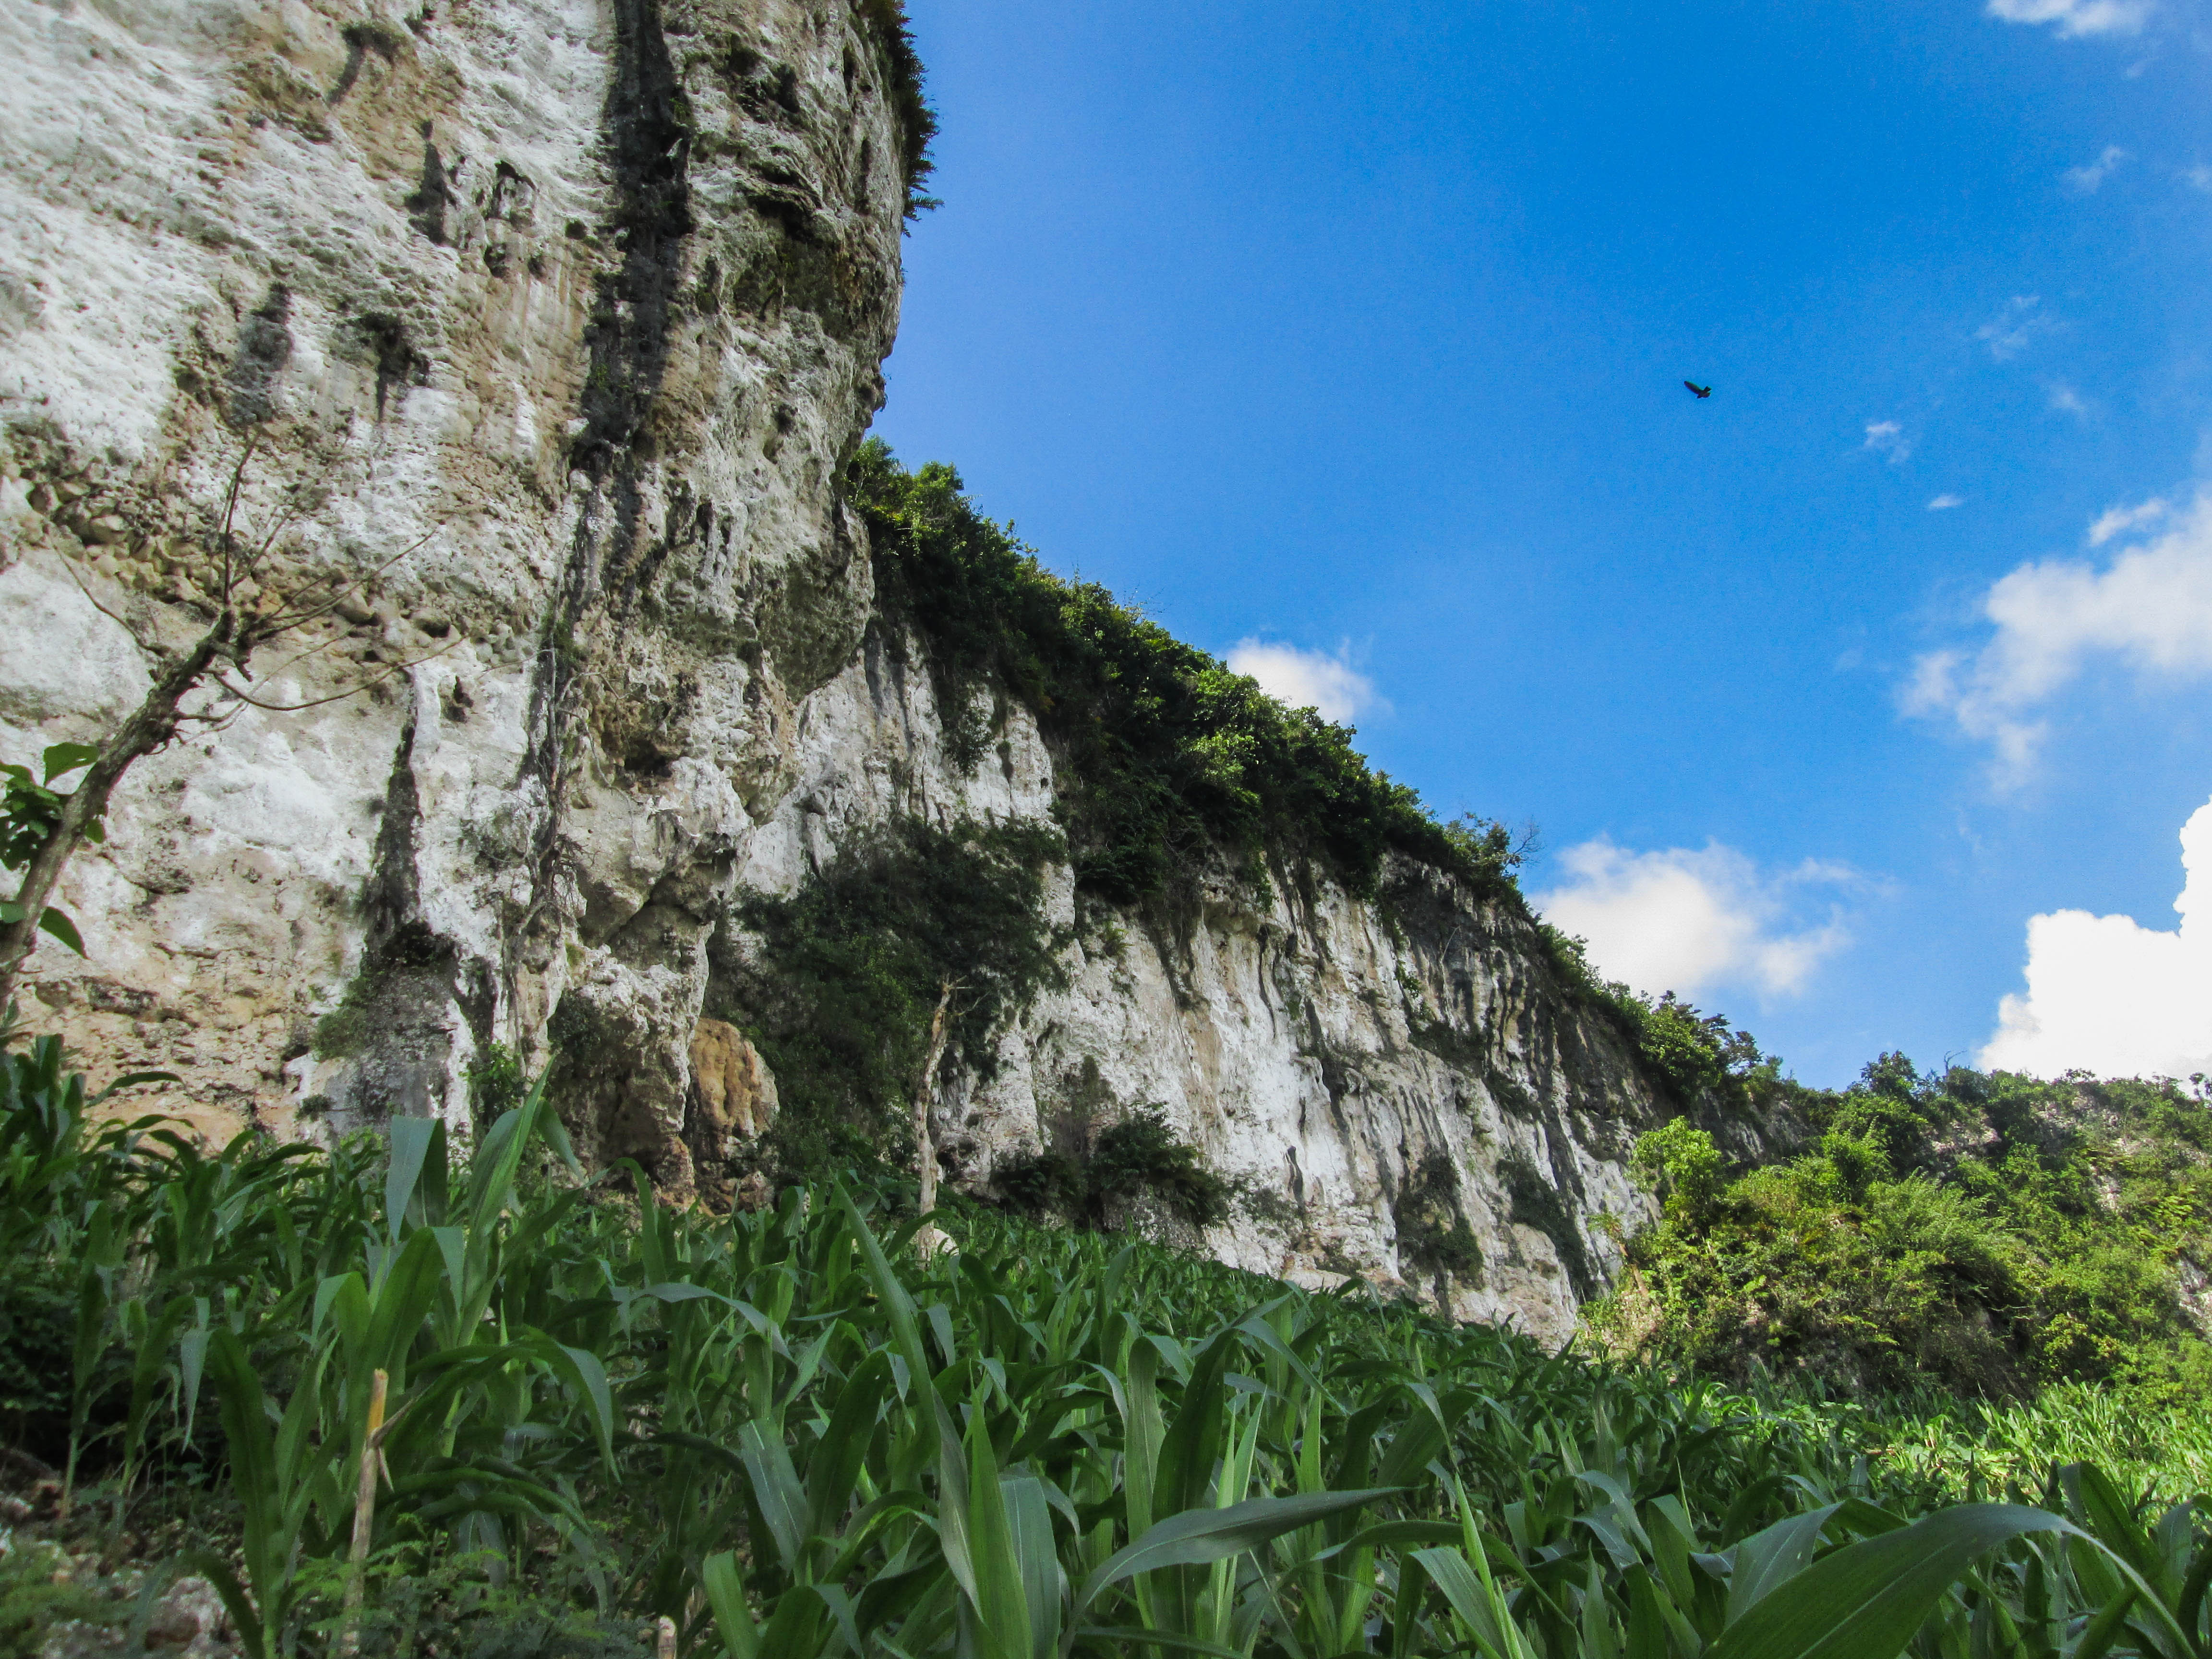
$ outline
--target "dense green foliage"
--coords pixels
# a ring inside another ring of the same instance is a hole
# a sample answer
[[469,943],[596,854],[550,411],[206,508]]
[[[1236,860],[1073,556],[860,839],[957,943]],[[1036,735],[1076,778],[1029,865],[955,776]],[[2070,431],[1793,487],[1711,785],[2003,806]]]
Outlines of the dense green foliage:
[[1386,851],[1404,851],[1487,887],[1510,890],[1511,839],[1496,824],[1442,825],[1424,810],[1414,791],[1370,769],[1352,746],[1352,732],[1309,710],[1288,710],[1243,678],[1119,603],[1102,586],[1054,577],[1007,530],[978,514],[952,469],[935,463],[908,473],[878,440],[860,450],[848,474],[848,494],[872,526],[879,606],[889,617],[921,633],[957,762],[972,769],[992,738],[994,698],[1017,698],[1035,712],[1059,763],[1058,785],[1080,891],[1115,904],[1133,904],[1187,888],[1221,857],[1256,884],[1267,881],[1269,860],[1321,859],[1355,891],[1371,891]]
[[988,1075],[999,1025],[1059,975],[1052,931],[1044,916],[1042,866],[1064,852],[1059,836],[1032,825],[959,823],[943,830],[918,819],[905,819],[848,846],[793,897],[750,897],[738,914],[762,942],[757,962],[738,966],[719,983],[708,1012],[732,1016],[760,1048],[777,1079],[783,1109],[772,1138],[773,1152],[783,1173],[798,1177],[911,1155],[910,1139],[899,1128],[919,1083],[934,1009],[950,987],[948,1060]]
[[1149,1195],[1192,1226],[1205,1227],[1222,1220],[1229,1212],[1230,1186],[1202,1164],[1194,1148],[1177,1138],[1161,1109],[1139,1109],[1105,1127],[1075,1152],[1050,1147],[1037,1154],[1010,1159],[994,1173],[994,1184],[1002,1199],[1018,1212],[1033,1217],[1053,1216],[1092,1226],[1109,1224],[1119,1207]]
[[1923,1078],[1900,1055],[1869,1065],[1859,1085],[1837,1094],[1795,1087],[1795,1103],[1820,1135],[1815,1148],[1778,1165],[1732,1173],[1705,1133],[1678,1122],[1645,1137],[1636,1154],[1640,1172],[1666,1194],[1663,1220],[1632,1243],[1632,1274],[1598,1318],[1616,1341],[1659,1360],[1741,1379],[1756,1369],[1806,1370],[1863,1388],[1909,1389],[1926,1382],[1974,1395],[2011,1395],[2061,1381],[2126,1384],[2151,1403],[2212,1383],[2212,1353],[2180,1304],[2180,1275],[2212,1261],[2212,1113],[2173,1083],[2039,1081],[1955,1068]]
[[[35,778],[30,768],[16,763],[0,764],[0,870],[14,872],[22,868],[40,851],[59,824],[69,793],[52,788],[57,779],[91,764],[98,757],[98,750],[82,744],[64,743],[46,747],[42,752],[40,774]],[[38,927],[81,956],[85,951],[74,921],[58,907],[47,906],[41,912]],[[88,818],[82,831],[82,839],[98,845],[105,839],[104,819],[97,816]],[[15,901],[0,901],[0,923],[19,921],[26,913]]]
[[1741,1109],[1768,1101],[1780,1081],[1778,1062],[1763,1054],[1749,1033],[1733,1030],[1727,1018],[1703,1013],[1670,992],[1655,1000],[1617,981],[1607,981],[1589,961],[1584,942],[1547,923],[1539,923],[1539,935],[1568,994],[1608,1017],[1651,1074],[1686,1105],[1706,1099]]
[[2203,1657],[2212,1541],[2190,1504],[2160,1513],[2085,1463],[2021,1493],[2046,1507],[1930,1508],[2001,1471],[1964,1455],[1882,1456],[1864,1418],[1544,1352],[1506,1329],[1452,1327],[1411,1307],[1305,1294],[1188,1257],[971,1212],[946,1217],[960,1253],[918,1261],[887,1212],[834,1190],[788,1190],[775,1211],[713,1218],[560,1176],[566,1144],[535,1091],[456,1160],[437,1125],[397,1120],[389,1143],[320,1155],[242,1137],[218,1155],[141,1131],[88,1132],[83,1097],[47,1044],[10,1057],[0,1129],[0,1301],[38,1276],[70,1286],[67,1422],[88,1475],[77,1511],[118,1529],[164,1492],[210,1531],[184,1563],[217,1583],[252,1659],[337,1650],[372,1376],[389,1375],[392,1407],[368,1545],[367,1652],[610,1656],[629,1646],[619,1620],[665,1616],[684,1658],[1051,1659],[1182,1650],[1278,1659],[1473,1651],[1498,1659],[1794,1659],[1814,1653]]

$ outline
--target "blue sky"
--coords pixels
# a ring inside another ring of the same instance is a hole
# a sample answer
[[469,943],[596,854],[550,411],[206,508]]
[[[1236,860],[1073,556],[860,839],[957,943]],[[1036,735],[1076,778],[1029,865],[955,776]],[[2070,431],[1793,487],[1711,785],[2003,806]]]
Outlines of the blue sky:
[[1438,808],[1540,824],[1545,852],[1526,877],[1616,972],[1731,1015],[1809,1081],[1839,1083],[1881,1049],[1971,1060],[1998,1031],[2000,999],[2024,994],[2029,918],[2079,910],[2134,922],[2039,933],[2034,994],[2011,1011],[2007,1064],[2131,1071],[2212,1066],[2212,972],[2203,981],[2205,1030],[2112,1035],[2212,947],[2174,934],[2184,824],[2212,793],[2212,518],[2194,507],[2212,452],[2212,19],[2188,0],[2033,0],[1571,5],[1490,0],[1371,6],[911,0],[941,123],[934,212],[913,229],[902,329],[878,429],[908,462],[943,459],[1055,568],[1102,580],[1193,643],[1237,658],[1273,687],[1349,707],[1366,752]]

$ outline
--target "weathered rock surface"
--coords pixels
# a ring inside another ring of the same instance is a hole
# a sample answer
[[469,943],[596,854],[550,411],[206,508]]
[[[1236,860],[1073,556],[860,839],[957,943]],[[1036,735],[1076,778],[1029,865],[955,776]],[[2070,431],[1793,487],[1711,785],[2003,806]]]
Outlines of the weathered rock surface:
[[[0,759],[104,733],[149,684],[149,661],[122,626],[175,641],[196,625],[194,571],[235,479],[240,532],[275,546],[280,571],[362,578],[332,616],[255,664],[261,708],[233,704],[126,777],[107,847],[82,855],[64,883],[89,958],[40,952],[33,1018],[66,1031],[100,1073],[168,1066],[191,1079],[157,1103],[217,1132],[248,1120],[323,1133],[426,1111],[466,1127],[465,1066],[495,1041],[556,1066],[558,1098],[585,1157],[636,1157],[671,1190],[730,1193],[714,1163],[775,1112],[774,1081],[737,1030],[700,1022],[716,976],[747,945],[732,915],[743,893],[796,891],[853,836],[896,817],[1047,819],[1054,761],[1018,706],[975,775],[947,758],[941,711],[875,612],[866,527],[840,502],[837,479],[878,404],[897,311],[905,184],[884,41],[849,0],[0,0]],[[1623,1170],[1627,1142],[1657,1103],[1613,1032],[1563,999],[1526,921],[1404,860],[1370,902],[1311,876],[1261,900],[1224,878],[1182,937],[1074,935],[1066,975],[1001,1032],[997,1066],[946,1091],[936,1127],[951,1174],[982,1184],[997,1162],[1139,1105],[1158,1105],[1243,1195],[1206,1245],[1241,1265],[1320,1283],[1355,1273],[1559,1337],[1618,1257],[1601,1214],[1641,1212]],[[1073,920],[1072,877],[1053,884],[1055,921]]]

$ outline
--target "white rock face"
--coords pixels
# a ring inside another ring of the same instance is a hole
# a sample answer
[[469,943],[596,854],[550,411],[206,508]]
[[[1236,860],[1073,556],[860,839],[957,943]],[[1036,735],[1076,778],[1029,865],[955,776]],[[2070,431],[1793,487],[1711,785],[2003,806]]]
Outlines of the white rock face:
[[[145,639],[175,645],[204,624],[192,583],[236,483],[234,527],[297,577],[358,579],[346,607],[254,660],[256,707],[225,704],[126,775],[106,847],[79,856],[63,891],[90,954],[41,949],[29,982],[33,1023],[64,1030],[99,1074],[167,1066],[190,1079],[150,1103],[205,1127],[339,1128],[426,1110],[466,1128],[465,1067],[494,1041],[536,1062],[560,1051],[562,1107],[587,1157],[637,1157],[672,1190],[695,1187],[689,1049],[746,892],[794,892],[856,836],[897,817],[1048,820],[1055,769],[1033,719],[1014,708],[977,775],[950,763],[917,640],[886,654],[863,524],[840,503],[836,480],[877,405],[896,319],[904,180],[886,46],[848,0],[0,0],[0,760],[106,734],[150,683]],[[1261,901],[1224,879],[1183,940],[1075,933],[1066,975],[1006,1025],[988,1079],[972,1069],[942,1100],[937,1134],[956,1177],[987,1188],[994,1166],[1092,1121],[1154,1104],[1244,1194],[1205,1245],[1229,1261],[1319,1284],[1353,1273],[1559,1338],[1617,1255],[1596,1215],[1643,1211],[1622,1170],[1626,1141],[1657,1106],[1613,1033],[1564,1002],[1525,921],[1402,860],[1369,903],[1327,884]],[[1054,921],[1074,931],[1073,876],[1053,877]]]

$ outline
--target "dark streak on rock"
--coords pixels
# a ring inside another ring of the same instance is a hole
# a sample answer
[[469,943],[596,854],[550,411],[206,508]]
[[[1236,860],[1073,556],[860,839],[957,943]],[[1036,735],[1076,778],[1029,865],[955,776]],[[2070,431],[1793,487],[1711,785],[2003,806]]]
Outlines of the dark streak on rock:
[[579,411],[584,425],[570,450],[569,464],[592,488],[556,591],[533,675],[525,775],[540,779],[547,807],[537,831],[535,893],[524,932],[544,932],[555,904],[552,863],[563,799],[562,756],[576,698],[579,659],[573,644],[576,627],[602,595],[619,583],[633,559],[640,528],[643,477],[653,455],[649,428],[667,365],[687,238],[694,228],[688,182],[690,139],[685,99],[665,37],[659,0],[613,0],[616,52],[604,115],[605,155],[617,202],[609,232],[623,255],[618,269],[600,278],[584,340],[590,364]]
[[326,104],[335,106],[350,93],[356,84],[368,52],[374,52],[388,64],[393,63],[404,38],[388,25],[358,22],[346,26],[341,32],[348,53],[338,80],[326,96]]
[[418,190],[404,201],[415,228],[434,244],[443,245],[446,240],[446,213],[454,197],[449,173],[434,143],[426,134],[422,168]]
[[275,398],[276,381],[290,359],[294,347],[289,327],[292,303],[287,286],[281,283],[272,283],[261,306],[250,314],[240,329],[237,350],[229,368],[228,416],[234,425],[243,426],[265,422],[276,413]]
[[452,944],[438,936],[422,916],[416,856],[422,806],[410,758],[416,730],[411,720],[403,728],[386,798],[371,871],[362,899],[367,927],[366,961],[373,969],[420,968],[450,963],[455,956]]
[[414,346],[403,320],[387,313],[372,313],[356,319],[352,325],[371,353],[375,365],[377,419],[384,419],[391,389],[421,383],[427,365]]

